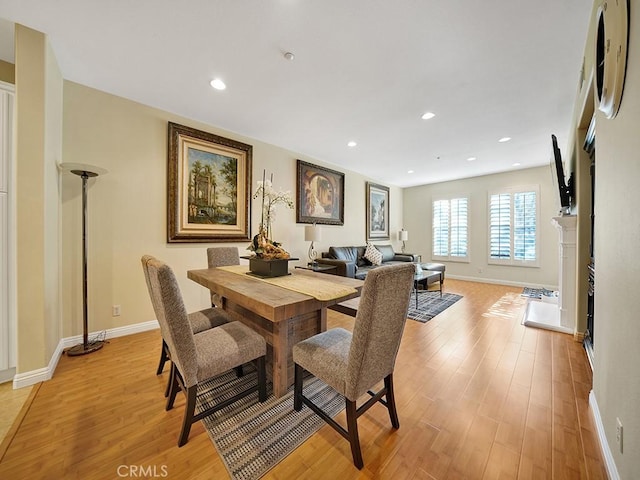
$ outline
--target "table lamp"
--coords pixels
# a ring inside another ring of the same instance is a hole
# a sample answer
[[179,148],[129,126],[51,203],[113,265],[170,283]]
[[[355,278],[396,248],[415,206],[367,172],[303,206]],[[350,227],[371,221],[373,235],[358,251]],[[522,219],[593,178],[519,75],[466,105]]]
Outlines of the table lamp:
[[399,240],[403,242],[402,247],[402,252],[404,255],[405,251],[405,243],[408,239],[408,231],[407,231],[403,229],[398,233]]
[[314,241],[321,241],[321,231],[320,227],[315,224],[309,226],[305,226],[305,241],[309,241],[311,242],[308,253],[309,258],[309,262],[312,266],[316,263],[317,253],[314,248]]

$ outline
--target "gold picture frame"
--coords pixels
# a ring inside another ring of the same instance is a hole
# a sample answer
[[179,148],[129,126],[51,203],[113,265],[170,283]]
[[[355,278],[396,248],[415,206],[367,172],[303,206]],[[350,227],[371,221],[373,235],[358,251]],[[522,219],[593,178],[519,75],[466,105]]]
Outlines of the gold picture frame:
[[250,192],[252,165],[252,146],[193,128],[168,122],[168,170],[167,239],[168,243],[197,243],[246,241],[251,239],[250,222]]

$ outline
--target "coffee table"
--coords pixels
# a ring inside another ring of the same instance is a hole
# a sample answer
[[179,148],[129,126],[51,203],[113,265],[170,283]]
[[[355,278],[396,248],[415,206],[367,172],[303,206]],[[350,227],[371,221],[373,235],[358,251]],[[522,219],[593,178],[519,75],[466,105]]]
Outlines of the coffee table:
[[438,271],[423,270],[422,272],[414,275],[414,285],[415,297],[416,309],[418,306],[418,286],[422,285],[424,289],[423,291],[428,291],[428,286],[436,282],[439,282],[439,287],[440,297],[442,297],[442,272]]

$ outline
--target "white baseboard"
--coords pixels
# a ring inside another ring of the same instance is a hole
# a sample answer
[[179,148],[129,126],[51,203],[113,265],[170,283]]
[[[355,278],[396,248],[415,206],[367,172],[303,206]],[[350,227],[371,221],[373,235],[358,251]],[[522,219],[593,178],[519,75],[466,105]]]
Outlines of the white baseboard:
[[598,438],[605,463],[608,476],[610,480],[620,480],[620,479],[614,459],[605,435],[604,428],[594,392],[591,389],[589,396],[589,403],[597,431]]
[[0,384],[3,383],[11,381],[15,375],[15,367],[6,370],[0,371]]
[[527,282],[520,282],[510,281],[498,279],[494,279],[479,277],[461,276],[455,275],[451,275],[447,273],[445,275],[445,286],[446,284],[446,279],[451,278],[451,279],[467,281],[511,286],[520,287],[543,288],[550,290],[556,290],[559,288],[556,286],[552,286]]
[[[51,379],[55,371],[58,362],[65,349],[83,342],[83,335],[78,335],[61,339],[52,356],[47,367],[27,372],[17,373],[13,379],[13,388],[16,389],[28,386]],[[105,339],[115,338],[142,332],[159,328],[158,320],[153,320],[136,324],[118,327],[101,332],[93,332],[89,334],[90,338],[98,337],[104,335]]]

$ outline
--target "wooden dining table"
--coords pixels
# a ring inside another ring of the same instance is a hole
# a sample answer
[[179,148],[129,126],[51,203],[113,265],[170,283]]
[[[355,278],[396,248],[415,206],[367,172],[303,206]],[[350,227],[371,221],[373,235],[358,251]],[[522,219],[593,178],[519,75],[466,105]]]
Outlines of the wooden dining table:
[[187,271],[188,278],[216,293],[222,298],[222,306],[234,319],[242,322],[261,334],[266,339],[268,368],[273,384],[273,392],[276,397],[282,397],[294,381],[294,370],[292,354],[293,344],[327,330],[327,308],[349,299],[359,297],[364,281],[302,269],[292,269],[289,274],[300,283],[308,283],[309,279],[320,285],[326,282],[347,288],[350,292],[336,298],[319,300],[316,297],[266,282],[249,274],[240,274],[226,270],[222,267]]

